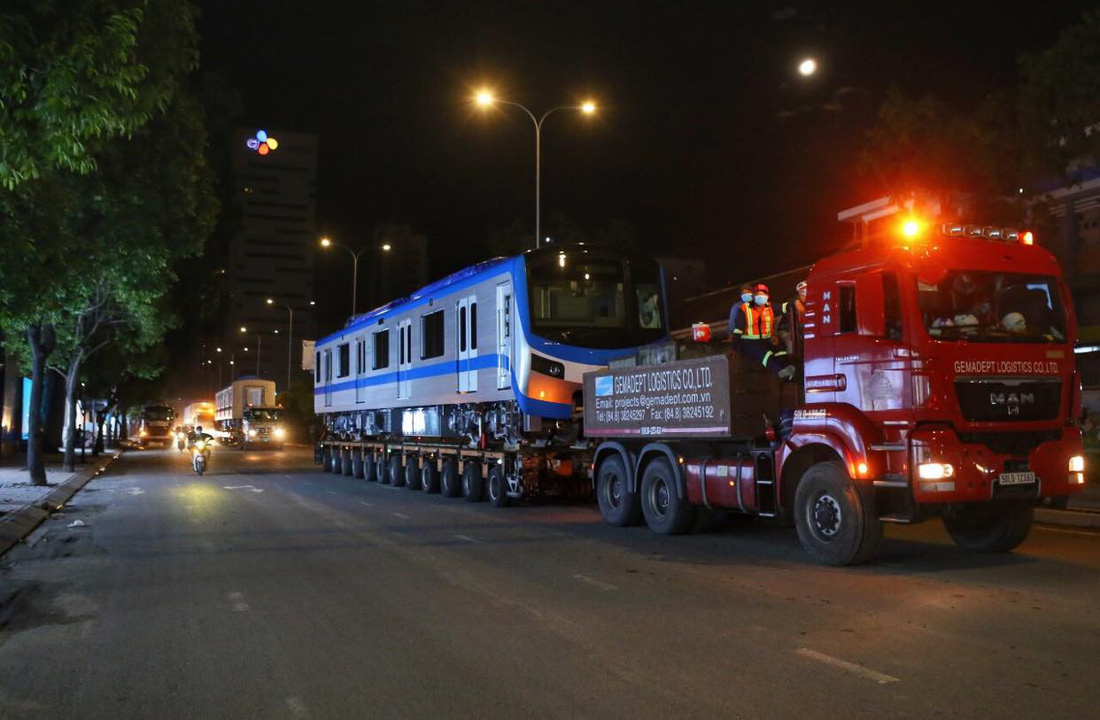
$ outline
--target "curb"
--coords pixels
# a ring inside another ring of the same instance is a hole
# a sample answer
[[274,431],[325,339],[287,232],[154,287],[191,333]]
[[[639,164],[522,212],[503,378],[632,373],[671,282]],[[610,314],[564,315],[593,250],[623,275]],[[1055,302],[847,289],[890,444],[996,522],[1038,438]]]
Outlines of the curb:
[[98,468],[79,473],[57,487],[44,498],[6,515],[0,522],[0,555],[4,554],[15,545],[20,542],[51,514],[58,510],[92,479],[100,475],[122,454],[123,450],[119,450],[112,456],[106,459]]
[[1094,511],[1066,509],[1067,510],[1037,507],[1035,511],[1035,522],[1047,525],[1090,529],[1100,531],[1100,512]]

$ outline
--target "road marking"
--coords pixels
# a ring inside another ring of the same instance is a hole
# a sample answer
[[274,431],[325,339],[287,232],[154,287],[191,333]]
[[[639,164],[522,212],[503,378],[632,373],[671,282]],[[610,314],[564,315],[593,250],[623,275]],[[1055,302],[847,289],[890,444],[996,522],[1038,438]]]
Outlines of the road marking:
[[249,609],[248,603],[244,601],[244,597],[242,593],[238,592],[228,592],[228,598],[232,605],[232,610],[236,612],[243,612]]
[[827,655],[807,648],[798,648],[795,653],[853,673],[881,684],[887,684],[900,681],[898,678],[875,671],[862,666]]
[[406,520],[410,517],[406,515],[401,513],[394,512],[393,516]]
[[572,576],[577,580],[591,585],[605,591],[610,591],[617,590],[618,587],[609,583],[604,582],[590,578],[584,575],[576,574]]
[[311,715],[302,701],[296,697],[288,697],[286,700],[287,708],[297,717],[310,719]]
[[133,496],[144,494],[144,492],[141,488],[135,487],[124,491]]
[[459,534],[455,534],[454,537],[471,543],[478,544],[483,544],[483,541],[478,540],[474,538],[465,535]]
[[359,504],[369,507],[373,507],[374,505],[373,503],[361,500],[360,502],[359,500]]
[[1094,531],[1072,530],[1060,528],[1049,527],[1037,525],[1036,528],[1041,530],[1058,533],[1085,536],[1096,538],[1100,538],[1100,533]]
[[246,489],[252,492],[263,493],[264,489],[255,487],[250,484],[249,485],[233,486],[222,486],[226,489],[232,490],[239,489]]

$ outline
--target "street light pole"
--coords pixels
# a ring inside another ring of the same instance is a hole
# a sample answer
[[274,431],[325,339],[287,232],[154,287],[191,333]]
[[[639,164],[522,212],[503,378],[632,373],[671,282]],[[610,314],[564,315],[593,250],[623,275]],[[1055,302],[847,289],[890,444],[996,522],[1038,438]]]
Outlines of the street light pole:
[[[358,262],[361,255],[366,252],[369,246],[361,248],[358,252],[343,244],[333,241],[327,237],[321,237],[321,246],[326,248],[332,246],[339,247],[349,252],[353,259],[353,282],[352,317],[357,313],[357,292]],[[384,243],[380,248],[385,252],[389,252],[392,246],[388,243]]]
[[594,103],[589,101],[577,106],[560,106],[552,108],[538,117],[524,105],[512,101],[495,99],[491,93],[484,91],[477,94],[476,100],[479,105],[486,106],[499,103],[516,107],[523,111],[532,121],[535,129],[536,162],[535,175],[536,216],[535,235],[537,250],[541,245],[541,129],[548,116],[559,110],[572,110],[579,111],[587,115],[594,113],[596,108]]

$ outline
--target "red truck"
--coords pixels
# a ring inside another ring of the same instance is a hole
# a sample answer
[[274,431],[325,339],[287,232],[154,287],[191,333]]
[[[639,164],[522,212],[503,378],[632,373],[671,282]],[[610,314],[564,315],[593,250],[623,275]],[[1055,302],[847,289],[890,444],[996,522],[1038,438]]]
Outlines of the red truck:
[[802,372],[788,384],[728,351],[729,344],[696,345],[698,357],[661,364],[614,368],[585,375],[585,435],[602,439],[591,460],[596,492],[603,518],[617,526],[645,521],[656,533],[680,534],[718,507],[793,522],[803,547],[823,564],[842,565],[868,561],[879,546],[884,522],[913,523],[940,516],[957,545],[974,551],[1006,553],[1028,537],[1036,503],[1077,493],[1084,487],[1084,455],[1078,419],[1081,415],[1081,383],[1073,360],[1077,331],[1070,294],[1054,256],[1013,229],[945,224],[899,242],[840,252],[815,263],[808,275],[808,297],[798,339]]

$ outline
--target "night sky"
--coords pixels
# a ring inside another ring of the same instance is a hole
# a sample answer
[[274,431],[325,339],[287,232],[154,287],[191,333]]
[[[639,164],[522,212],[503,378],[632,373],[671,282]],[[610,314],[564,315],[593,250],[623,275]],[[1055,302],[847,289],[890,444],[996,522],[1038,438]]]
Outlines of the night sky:
[[[246,124],[319,135],[318,228],[355,246],[380,222],[406,222],[429,237],[433,278],[485,257],[483,242],[490,232],[520,220],[533,230],[533,127],[518,109],[480,111],[469,103],[473,91],[483,85],[536,111],[593,97],[601,106],[594,119],[564,112],[548,119],[543,136],[543,234],[554,234],[547,217],[556,212],[593,231],[616,219],[634,226],[642,246],[710,260],[713,285],[809,262],[847,237],[834,218],[838,210],[882,195],[882,189],[855,171],[861,140],[890,84],[910,94],[930,92],[955,103],[976,103],[986,92],[1014,85],[1019,53],[1046,48],[1090,3],[1031,3],[1024,11],[1009,11],[1007,3],[764,4],[590,0],[586,2],[425,2],[203,2],[204,68],[222,73],[243,96]],[[822,70],[808,81],[794,70],[805,54],[818,58]]]

